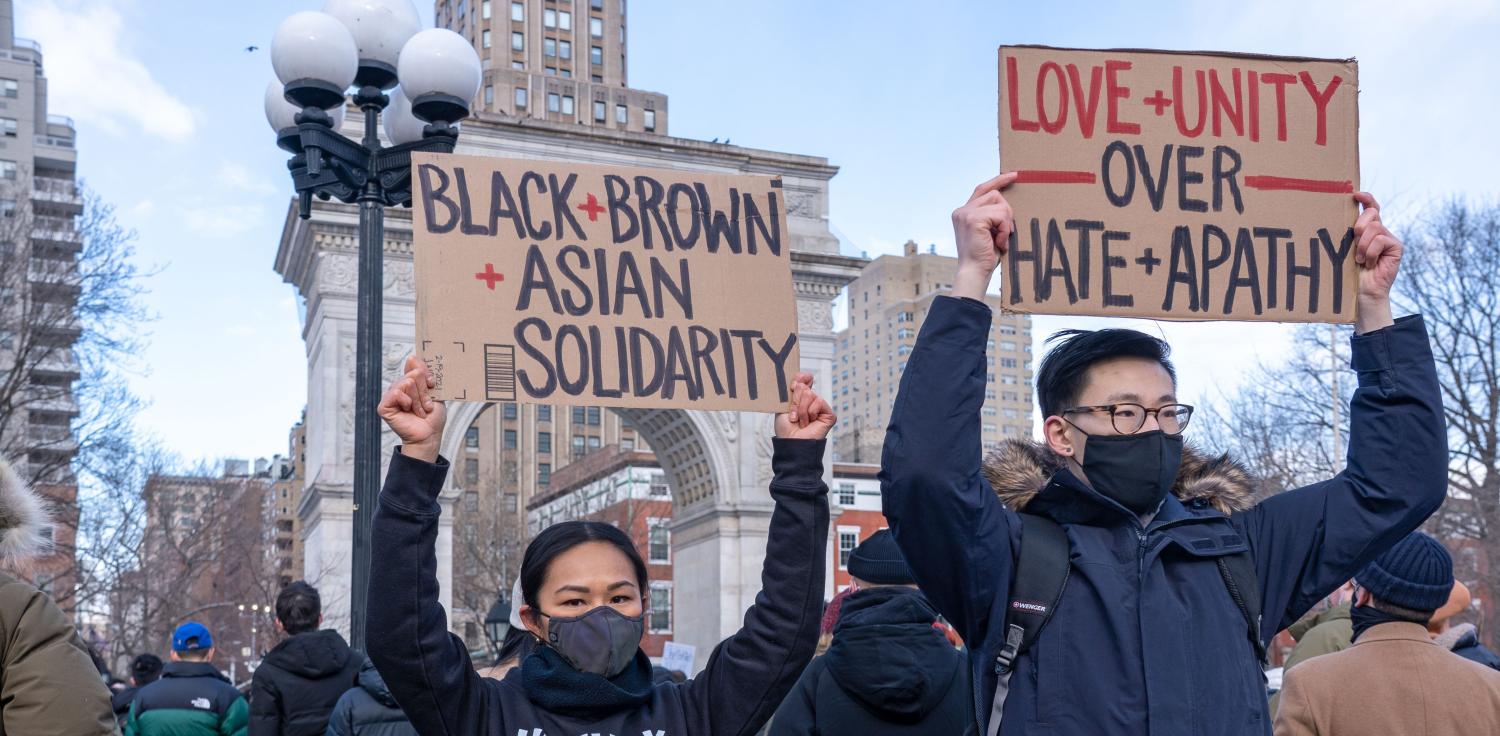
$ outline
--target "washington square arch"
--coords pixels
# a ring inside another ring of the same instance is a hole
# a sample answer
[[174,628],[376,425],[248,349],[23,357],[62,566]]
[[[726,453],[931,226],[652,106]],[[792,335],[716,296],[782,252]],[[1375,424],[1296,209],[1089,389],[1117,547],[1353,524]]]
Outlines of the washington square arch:
[[[772,503],[769,494],[772,417],[766,414],[677,410],[616,410],[654,450],[672,490],[674,639],[697,647],[699,667],[714,644],[735,631],[758,590]],[[347,633],[352,539],[357,207],[318,201],[309,220],[297,218],[295,202],[289,207],[275,263],[276,271],[299,292],[307,362],[306,481],[299,508],[305,563],[302,575],[325,591],[326,623]],[[833,362],[832,301],[865,261],[840,255],[828,221],[828,182],[838,170],[823,159],[657,135],[480,113],[465,122],[455,153],[638,166],[719,173],[777,175],[784,181],[802,369],[814,373],[816,389],[827,395]],[[388,381],[395,377],[414,344],[414,291],[410,211],[391,207],[386,217],[383,370]],[[458,496],[451,471],[440,500],[444,508],[436,545],[442,604],[452,612],[453,524]],[[452,402],[442,455],[457,458],[465,430],[486,406],[477,402]],[[357,137],[363,121],[351,110],[344,131]],[[382,462],[387,463],[396,438],[384,432]],[[834,592],[830,573],[826,594]]]

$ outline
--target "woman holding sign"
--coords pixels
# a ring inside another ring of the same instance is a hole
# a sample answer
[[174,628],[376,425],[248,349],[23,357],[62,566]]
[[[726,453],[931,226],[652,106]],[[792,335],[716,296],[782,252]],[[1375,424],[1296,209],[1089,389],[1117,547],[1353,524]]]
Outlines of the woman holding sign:
[[769,718],[812,656],[821,612],[828,519],[827,488],[822,479],[824,439],[836,420],[828,404],[811,390],[811,375],[799,374],[792,384],[788,411],[776,417],[771,495],[776,502],[770,524],[762,591],[745,616],[743,628],[714,649],[700,676],[685,683],[652,684],[650,660],[639,650],[648,586],[646,566],[629,538],[612,525],[577,521],[556,524],[530,542],[521,567],[522,620],[540,645],[500,682],[476,675],[463,641],[449,633],[436,578],[437,499],[450,463],[437,455],[445,420],[445,407],[428,396],[434,382],[424,363],[413,357],[382,399],[378,412],[403,443],[392,459],[374,522],[369,617],[370,655],[411,722],[424,734],[567,736],[584,733],[680,736],[755,733]]

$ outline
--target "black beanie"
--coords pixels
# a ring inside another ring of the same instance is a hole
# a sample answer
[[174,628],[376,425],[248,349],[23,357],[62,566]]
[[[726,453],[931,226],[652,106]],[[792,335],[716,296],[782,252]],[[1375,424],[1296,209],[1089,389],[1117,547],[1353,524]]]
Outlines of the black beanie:
[[1451,556],[1442,544],[1435,539],[1421,532],[1414,532],[1398,541],[1394,546],[1368,565],[1355,576],[1356,583],[1367,590],[1380,601],[1418,612],[1434,612],[1447,602],[1454,580]]
[[896,544],[893,536],[887,528],[876,532],[859,544],[851,553],[847,567],[850,574],[859,579],[873,584],[890,585],[906,585],[915,583],[910,569]]

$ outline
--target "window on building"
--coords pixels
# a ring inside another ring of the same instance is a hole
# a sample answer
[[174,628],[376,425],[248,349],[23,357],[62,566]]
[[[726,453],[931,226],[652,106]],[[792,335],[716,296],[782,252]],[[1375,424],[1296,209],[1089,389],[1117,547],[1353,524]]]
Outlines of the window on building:
[[656,114],[654,110],[644,110],[644,128],[648,131],[654,131],[656,128]]
[[6,217],[10,217],[14,216],[17,210],[17,199],[7,197],[5,198],[0,198],[0,216]]
[[572,435],[571,442],[572,456],[575,458],[583,457],[585,453],[585,438],[581,435]]
[[646,521],[648,525],[648,561],[653,564],[670,564],[670,532],[667,519],[651,518]]
[[1005,418],[1010,420],[1014,420],[1018,418],[1018,413],[1016,409],[1012,408],[1005,408],[1004,411]]
[[492,105],[494,101],[494,89],[492,85],[486,85],[484,89],[484,105]]
[[537,409],[537,420],[540,422],[548,422],[552,421],[553,411],[553,407],[549,405],[539,405]]
[[596,65],[603,65],[602,57],[603,51],[601,47],[597,46],[591,46],[590,51],[590,63]]
[[557,54],[556,40],[551,38],[544,38],[544,56],[551,57],[555,57]]
[[595,452],[601,449],[601,438],[597,436],[590,436],[587,438],[588,452]]
[[[590,18],[590,35],[594,38],[603,38],[603,23],[601,18]],[[602,59],[601,61],[595,63],[602,63]]]
[[18,97],[18,81],[14,79],[0,78],[0,97],[9,98],[13,99]]
[[593,119],[597,122],[604,122],[606,119],[606,103],[602,101],[595,101],[593,104]]
[[464,494],[464,509],[466,512],[475,513],[479,511],[479,494],[475,491],[469,491]]
[[520,32],[512,32],[512,49],[515,51],[524,51],[525,45],[525,40],[524,33]]
[[514,94],[515,106],[518,109],[523,109],[527,107],[528,90],[525,88],[517,87]]
[[571,70],[567,68],[560,69],[561,76],[565,78],[571,78],[572,74]]
[[572,26],[572,13],[568,11],[559,11],[558,16],[558,25],[561,30],[571,30]]
[[481,5],[481,18],[487,20],[491,18],[491,0],[482,0]]
[[14,161],[4,160],[0,160],[0,179],[13,180],[17,179],[17,163]]
[[1015,351],[1017,347],[1015,341],[1001,341],[1000,345],[1002,350],[1009,351]]
[[545,486],[550,484],[551,463],[539,463],[537,467],[537,481],[539,485]]
[[621,449],[625,451],[633,451],[635,448],[635,441],[633,437],[623,437],[620,442]]
[[565,59],[572,59],[571,50],[571,42],[564,40],[559,42],[559,46],[558,49],[560,58]]
[[6,137],[16,137],[18,134],[18,121],[13,118],[0,118],[0,131]]
[[481,32],[481,44],[482,48],[487,49],[491,48],[491,34],[490,30],[486,29]]
[[547,93],[547,112],[559,112],[561,103],[560,102],[560,95],[557,93]]
[[504,506],[507,512],[513,514],[518,512],[518,494],[514,492],[508,492],[504,494]]
[[650,607],[649,624],[648,628],[651,633],[672,633],[672,583],[664,581],[654,581],[649,584],[650,596],[649,603]]
[[513,420],[517,418],[518,411],[516,403],[505,403],[503,406],[503,418],[509,420]]
[[579,406],[574,406],[571,411],[571,421],[576,424],[584,424],[586,420],[586,411],[585,407]]
[[469,459],[465,461],[464,477],[465,479],[465,485],[471,487],[478,484],[479,462],[477,459]]
[[512,70],[524,70],[525,66],[524,62],[516,60],[512,60]]
[[471,426],[465,431],[465,445],[467,448],[476,449],[479,447],[479,427]]
[[841,570],[847,570],[849,558],[853,550],[857,546],[859,539],[857,530],[846,531],[841,528],[838,533],[838,568]]
[[587,407],[587,423],[592,426],[599,426],[601,423],[601,408],[596,406]]
[[616,104],[616,122],[621,125],[624,125],[628,123],[628,106],[621,104]]
[[552,436],[550,432],[538,432],[537,437],[537,451],[540,453],[551,453],[551,438]]
[[523,2],[511,2],[511,20],[518,22],[523,22],[525,19],[525,6]]
[[853,506],[856,502],[856,495],[854,483],[838,483],[838,503],[842,506]]
[[1001,324],[999,327],[1000,334],[1005,335],[1016,335],[1016,329],[1013,325]]
[[566,115],[573,115],[575,112],[575,98],[569,94],[562,97],[561,112]]
[[544,9],[544,26],[548,28],[555,28],[557,25],[557,11],[553,9]]
[[1013,358],[1001,358],[1001,368],[1009,368],[1013,369],[1017,367],[1017,359]]
[[506,429],[503,434],[503,443],[504,449],[510,449],[512,450],[517,448],[517,434],[516,430]]
[[996,425],[992,424],[983,424],[983,432],[987,434],[993,434],[996,430]]
[[603,6],[603,0],[590,0],[590,7],[594,10],[602,10]]

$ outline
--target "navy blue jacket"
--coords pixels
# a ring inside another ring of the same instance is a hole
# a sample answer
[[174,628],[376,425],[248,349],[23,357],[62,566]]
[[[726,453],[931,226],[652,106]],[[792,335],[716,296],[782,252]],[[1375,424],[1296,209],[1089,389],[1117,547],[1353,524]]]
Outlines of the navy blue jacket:
[[829,510],[822,463],[825,441],[773,439],[771,495],[775,503],[770,519],[762,586],[739,631],[715,647],[704,670],[687,683],[660,683],[641,706],[596,717],[547,710],[524,686],[521,667],[511,671],[502,682],[478,676],[462,640],[450,633],[438,595],[435,548],[440,508],[436,501],[448,468],[447,460],[429,463],[397,454],[393,457],[374,519],[368,626],[369,655],[413,726],[424,736],[567,736],[599,734],[670,736],[748,736],[757,732],[789,691],[814,652],[822,609]]
[[[1062,523],[1071,543],[1071,573],[1062,600],[1032,650],[1017,661],[1003,713],[1001,734],[1084,734],[1223,735],[1271,733],[1263,676],[1242,615],[1228,591],[1213,558],[1249,549],[1254,558],[1262,595],[1263,637],[1268,639],[1422,522],[1445,497],[1447,449],[1439,388],[1424,323],[1410,316],[1385,329],[1352,338],[1352,366],[1359,378],[1351,405],[1347,468],[1333,479],[1273,496],[1243,512],[1227,514],[1204,503],[1185,503],[1170,495],[1146,529],[1129,511],[1096,493],[1067,471],[1058,471],[1026,509]],[[986,381],[985,346],[991,324],[990,308],[978,301],[941,297],[935,301],[907,364],[886,437],[881,475],[885,515],[922,589],[970,645],[975,705],[981,725],[987,724],[997,680],[995,658],[1003,645],[1008,596],[1021,525],[981,474],[980,414]]]

